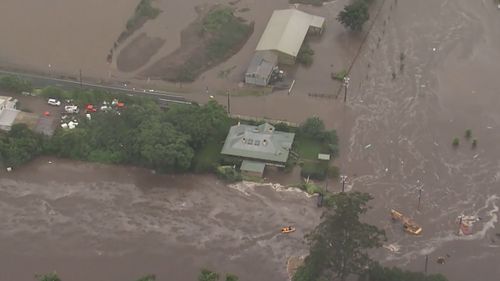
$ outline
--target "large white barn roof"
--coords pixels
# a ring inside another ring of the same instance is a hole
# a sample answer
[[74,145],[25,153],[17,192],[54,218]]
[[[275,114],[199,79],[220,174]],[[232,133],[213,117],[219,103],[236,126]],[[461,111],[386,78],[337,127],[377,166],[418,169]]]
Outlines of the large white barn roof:
[[262,36],[256,48],[257,51],[264,50],[275,50],[296,57],[307,33],[310,26],[321,28],[324,23],[324,18],[306,13],[295,9],[288,9],[284,10],[278,10],[274,11]]

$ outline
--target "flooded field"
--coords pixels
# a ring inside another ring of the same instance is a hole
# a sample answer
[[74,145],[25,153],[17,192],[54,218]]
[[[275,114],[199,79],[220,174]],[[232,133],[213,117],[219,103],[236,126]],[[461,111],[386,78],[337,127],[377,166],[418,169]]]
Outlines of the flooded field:
[[[0,261],[0,280],[32,281],[35,273],[57,271],[63,280],[135,280],[141,275],[156,273],[158,280],[169,280],[188,281],[195,280],[200,268],[208,267],[221,272],[231,272],[239,275],[243,280],[286,280],[286,261],[292,255],[303,255],[307,249],[302,236],[318,223],[319,215],[315,200],[298,191],[283,191],[277,186],[257,186],[241,184],[227,187],[211,176],[193,176],[189,175],[167,176],[154,175],[149,171],[134,168],[114,167],[71,162],[57,159],[42,158],[12,173],[0,172],[0,247],[2,254]],[[280,235],[280,227],[290,224],[300,226],[296,232],[290,235]]]

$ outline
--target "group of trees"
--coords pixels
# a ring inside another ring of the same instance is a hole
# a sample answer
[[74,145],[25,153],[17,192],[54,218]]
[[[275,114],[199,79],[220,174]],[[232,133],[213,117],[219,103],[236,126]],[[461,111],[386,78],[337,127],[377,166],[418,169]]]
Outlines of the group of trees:
[[14,166],[18,166],[30,160],[43,152],[43,140],[41,136],[33,132],[25,124],[15,124],[8,133],[4,134],[0,133],[0,167],[2,164],[9,167]]
[[367,204],[372,198],[369,194],[359,192],[341,193],[329,196],[325,199],[326,208],[322,216],[322,221],[307,237],[310,247],[310,252],[303,265],[297,270],[292,281],[346,280],[352,276],[357,276],[359,281],[447,281],[443,275],[429,275],[401,270],[396,268],[386,268],[371,259],[367,252],[368,250],[380,247],[385,239],[385,233],[377,227],[360,221],[360,216],[367,212],[368,208]]
[[355,1],[345,7],[337,16],[337,20],[346,27],[354,31],[358,31],[361,30],[364,24],[369,18],[369,5],[375,0],[353,0]]
[[304,178],[308,178],[322,180],[328,177],[334,178],[338,177],[339,173],[338,167],[330,165],[329,161],[317,160],[318,153],[324,153],[329,154],[333,157],[337,157],[339,152],[338,145],[338,137],[335,130],[325,130],[325,126],[322,120],[317,117],[312,117],[305,120],[297,130],[296,141],[294,144],[294,148],[299,153],[301,169],[301,176]]
[[[131,164],[150,168],[162,171],[187,171],[191,169],[195,154],[202,150],[207,143],[215,138],[223,140],[229,128],[231,122],[224,108],[220,105],[213,101],[203,105],[173,105],[167,110],[163,110],[152,99],[135,99],[128,97],[123,97],[128,107],[124,110],[93,114],[91,121],[80,117],[78,127],[72,130],[58,129],[51,138],[42,136],[28,129],[26,125],[18,124],[14,125],[9,133],[0,133],[0,166],[14,167],[22,164],[41,154],[45,154],[74,159],[115,164]],[[45,97],[54,97],[62,100],[71,99],[76,104],[83,105],[87,103],[99,104],[103,101],[113,99],[109,94],[93,91],[64,91],[58,88],[49,87],[41,91],[41,95]],[[4,85],[23,85],[23,81],[17,81],[14,77],[1,81],[10,81]]]
[[173,106],[169,111],[162,111],[156,104],[136,105],[131,105],[119,115],[110,113],[102,114],[95,114],[91,121],[84,121],[80,126],[72,130],[58,130],[46,146],[46,151],[57,156],[75,159],[117,164],[132,164],[164,171],[188,171],[191,167],[193,158],[196,152],[200,150],[206,142],[219,135],[220,130],[227,130],[229,120],[223,107],[214,102],[210,102],[204,106],[192,105]]

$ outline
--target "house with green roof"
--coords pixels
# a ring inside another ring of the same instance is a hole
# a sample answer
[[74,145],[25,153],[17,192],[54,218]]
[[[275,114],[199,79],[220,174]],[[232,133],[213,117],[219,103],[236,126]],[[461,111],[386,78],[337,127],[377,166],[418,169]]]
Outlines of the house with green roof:
[[269,122],[258,126],[239,124],[231,127],[221,152],[221,154],[241,158],[243,161],[240,170],[254,175],[262,175],[266,165],[284,167],[287,161],[294,140],[295,134],[286,132],[276,131],[274,127]]

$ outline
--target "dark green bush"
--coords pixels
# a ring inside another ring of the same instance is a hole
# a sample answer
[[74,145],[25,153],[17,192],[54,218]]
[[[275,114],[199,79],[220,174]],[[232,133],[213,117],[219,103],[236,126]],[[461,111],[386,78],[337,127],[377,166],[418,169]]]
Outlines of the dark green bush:
[[242,176],[240,172],[235,168],[232,167],[234,166],[220,166],[216,169],[216,173],[218,177],[226,181],[231,182],[235,182],[240,181],[242,180]]
[[301,176],[305,178],[309,178],[319,180],[323,180],[326,178],[327,174],[328,166],[328,162],[306,162],[302,165],[301,172]]

